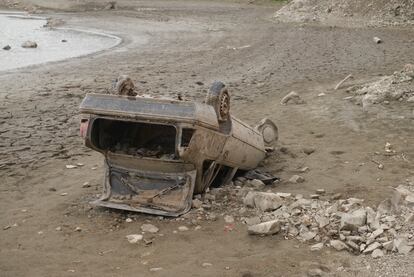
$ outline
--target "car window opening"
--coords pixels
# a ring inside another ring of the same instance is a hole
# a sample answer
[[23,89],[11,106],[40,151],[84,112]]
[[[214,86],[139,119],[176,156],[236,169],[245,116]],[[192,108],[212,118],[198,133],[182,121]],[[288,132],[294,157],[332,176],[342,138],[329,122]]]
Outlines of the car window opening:
[[141,157],[147,157],[165,159],[176,159],[175,151],[176,131],[175,127],[167,125],[151,124],[116,120],[112,120],[99,118],[94,121],[91,134],[92,144],[100,150],[109,151],[119,154],[131,155]]

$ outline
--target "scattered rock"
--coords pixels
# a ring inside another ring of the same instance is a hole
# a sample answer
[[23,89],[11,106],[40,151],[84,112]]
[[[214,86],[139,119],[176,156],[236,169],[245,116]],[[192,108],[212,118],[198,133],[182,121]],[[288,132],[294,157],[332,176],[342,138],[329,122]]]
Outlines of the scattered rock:
[[309,232],[305,232],[301,234],[300,233],[300,238],[304,241],[309,241],[313,239],[314,237],[315,239],[316,234],[315,232],[307,231]]
[[192,207],[196,209],[198,209],[202,207],[203,202],[201,200],[197,199],[193,199],[192,202]]
[[305,102],[300,96],[299,94],[293,91],[282,98],[281,103],[283,105],[285,105],[289,103],[298,104],[304,104]]
[[367,220],[367,214],[365,210],[361,208],[351,213],[346,213],[342,215],[341,220],[341,224],[340,229],[343,230],[348,230],[352,231],[357,230],[359,226],[360,227],[365,225]]
[[253,179],[248,181],[248,185],[256,189],[261,189],[265,187],[265,185],[262,181],[257,179]]
[[404,254],[408,254],[414,247],[414,246],[408,245],[408,243],[406,239],[404,238],[397,238],[395,239],[394,240],[394,247],[398,252],[399,253]]
[[85,182],[82,184],[82,188],[87,188],[91,187],[91,186],[89,182]]
[[273,220],[271,221],[265,222],[258,224],[249,226],[248,229],[248,233],[251,235],[271,235],[275,234],[279,232],[281,228],[281,222],[278,220]]
[[311,251],[319,251],[323,249],[324,245],[324,243],[319,243],[312,245],[310,248]]
[[303,148],[303,152],[308,155],[310,155],[316,151],[315,148],[308,147],[304,147],[306,148]]
[[379,44],[383,41],[381,39],[377,37],[373,37],[373,39],[376,44]]
[[325,194],[325,190],[323,189],[317,189],[316,192],[316,194],[323,195]]
[[229,215],[225,215],[224,217],[224,221],[229,224],[232,223],[234,223],[234,219],[233,216]]
[[270,193],[260,192],[250,191],[246,196],[244,199],[244,203],[246,206],[251,207],[257,208],[262,211],[270,211],[275,210],[281,207],[282,205],[282,201],[280,197],[276,194],[274,193]]
[[346,250],[350,248],[343,242],[339,240],[331,240],[330,243],[331,246],[338,251]]
[[28,41],[24,42],[21,46],[23,48],[37,48],[38,46],[36,42],[32,41]]
[[144,224],[141,226],[141,230],[144,232],[151,233],[157,233],[159,230],[160,229],[155,226],[151,224]]
[[132,235],[127,235],[126,237],[129,243],[134,244],[135,244],[142,240],[143,238],[144,237],[140,234],[130,234]]
[[184,232],[189,230],[189,228],[185,226],[179,226],[178,229],[179,231]]
[[158,267],[154,268],[150,268],[149,271],[151,272],[155,272],[163,270],[163,268],[161,267]]
[[290,183],[303,183],[305,180],[305,178],[301,176],[297,175],[293,175],[289,180]]
[[363,252],[364,254],[368,254],[372,252],[376,249],[381,247],[382,246],[381,244],[377,242],[373,242],[373,243],[367,246]]
[[384,256],[384,252],[383,251],[379,249],[375,249],[372,253],[371,256],[372,254],[372,258],[376,259],[377,258],[383,257]]
[[115,1],[112,1],[108,2],[104,9],[107,10],[115,10],[117,7],[117,2]]

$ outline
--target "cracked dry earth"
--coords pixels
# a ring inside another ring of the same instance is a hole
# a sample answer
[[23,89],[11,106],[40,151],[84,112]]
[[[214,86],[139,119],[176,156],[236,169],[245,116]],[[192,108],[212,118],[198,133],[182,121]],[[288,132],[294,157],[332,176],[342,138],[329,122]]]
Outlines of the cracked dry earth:
[[[0,268],[2,276],[276,276],[305,276],[311,274],[334,276],[410,276],[414,270],[412,263],[413,252],[405,256],[389,255],[374,261],[370,256],[355,256],[329,248],[311,253],[308,243],[286,240],[282,236],[250,237],[239,213],[241,198],[232,193],[216,205],[209,205],[200,216],[171,219],[90,207],[89,202],[100,193],[103,174],[102,157],[84,147],[78,135],[78,105],[85,94],[90,92],[107,93],[118,74],[128,74],[137,84],[139,92],[175,97],[181,93],[188,101],[202,101],[209,85],[215,80],[222,80],[228,85],[232,96],[231,113],[252,125],[263,117],[270,117],[279,126],[280,140],[275,153],[263,163],[264,169],[282,178],[280,182],[270,186],[266,190],[299,194],[309,197],[317,189],[323,189],[329,194],[341,193],[345,197],[363,198],[368,205],[376,206],[391,194],[391,188],[403,183],[414,175],[414,123],[413,104],[396,101],[369,111],[345,100],[347,86],[361,84],[393,73],[414,60],[413,30],[409,28],[339,28],[314,25],[275,23],[271,18],[280,5],[264,2],[259,5],[240,3],[136,1],[118,1],[117,10],[95,10],[87,6],[67,8],[72,13],[58,12],[43,8],[45,15],[63,19],[67,26],[105,32],[121,37],[124,41],[117,47],[88,56],[0,73],[0,187],[1,229]],[[151,223],[159,228],[158,233],[144,233],[146,243],[130,244],[125,236],[140,233],[143,223]],[[293,89],[306,102],[300,105],[281,105],[280,100]],[[335,85],[349,73],[356,77],[334,91]],[[305,181],[300,184],[287,182],[295,174],[303,175]],[[388,141],[395,151],[392,155],[383,155],[384,146]],[[229,226],[223,218],[231,214],[236,221]],[[382,37],[383,44],[372,43],[372,36]],[[68,170],[65,165],[78,163],[84,165]],[[186,226],[189,231],[179,231],[179,226]],[[302,167],[310,167],[305,173],[301,172]]]

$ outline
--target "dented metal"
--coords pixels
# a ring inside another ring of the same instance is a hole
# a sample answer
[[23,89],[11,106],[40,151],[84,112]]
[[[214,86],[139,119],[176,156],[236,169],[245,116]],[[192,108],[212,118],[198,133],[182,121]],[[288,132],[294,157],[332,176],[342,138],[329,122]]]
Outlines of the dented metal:
[[177,216],[187,212],[191,207],[193,193],[200,193],[210,186],[222,185],[230,182],[237,170],[250,170],[256,168],[266,155],[266,148],[277,140],[277,127],[269,120],[264,120],[255,129],[230,114],[229,94],[223,83],[217,82],[210,89],[208,104],[162,99],[113,95],[87,94],[80,107],[82,115],[81,130],[87,146],[103,154],[105,158],[106,169],[103,195],[95,204],[107,207],[170,216]]

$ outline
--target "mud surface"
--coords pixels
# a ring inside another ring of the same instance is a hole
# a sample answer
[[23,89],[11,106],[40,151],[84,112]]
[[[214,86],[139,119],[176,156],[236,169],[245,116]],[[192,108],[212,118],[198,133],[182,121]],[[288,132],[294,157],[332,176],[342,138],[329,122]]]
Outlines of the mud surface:
[[[120,73],[127,74],[135,81],[140,92],[174,97],[180,93],[185,99],[202,101],[209,84],[216,80],[226,81],[232,95],[232,114],[252,124],[267,116],[278,124],[280,137],[277,154],[265,162],[266,169],[282,178],[282,182],[269,189],[308,195],[320,187],[331,193],[341,193],[345,196],[363,198],[369,203],[376,204],[389,195],[391,186],[396,186],[414,174],[414,121],[413,103],[393,103],[368,112],[345,100],[347,86],[375,79],[401,69],[404,64],[414,61],[413,29],[332,28],[313,25],[273,23],[271,19],[279,4],[250,5],[241,3],[118,1],[118,9],[55,14],[51,12],[45,15],[63,19],[69,27],[97,30],[122,37],[124,42],[112,50],[89,56],[0,73],[0,190],[1,226],[11,226],[1,231],[0,268],[3,276],[278,276],[301,276],[320,262],[328,274],[336,276],[377,276],[381,274],[363,264],[359,267],[353,266],[358,258],[331,250],[325,250],[319,253],[310,252],[308,245],[284,240],[282,236],[262,238],[248,236],[244,225],[237,221],[230,230],[222,219],[228,210],[224,206],[215,221],[199,219],[194,222],[158,218],[91,207],[88,203],[100,193],[103,174],[102,157],[84,147],[78,135],[79,120],[78,105],[87,92],[107,92],[112,82]],[[161,231],[154,235],[152,244],[129,244],[124,236],[140,232],[140,226],[147,221],[158,226]],[[293,89],[307,102],[301,105],[281,105],[280,100]],[[292,184],[285,181],[305,166],[309,167],[304,183]],[[334,90],[335,85],[350,73],[356,78],[344,84],[342,89]],[[391,143],[396,151],[394,155],[382,155],[386,141]],[[188,232],[172,232],[182,225],[189,225]],[[411,256],[396,262],[408,267]],[[374,44],[372,36],[380,36],[384,43]],[[310,156],[304,153],[304,147],[316,149]],[[64,165],[82,163],[76,169],[67,169]],[[391,276],[407,276],[404,268]],[[381,170],[372,160],[383,163]],[[336,269],[341,267],[348,270],[346,274]],[[131,223],[124,222],[127,217],[134,218]],[[151,272],[150,267],[164,270]],[[82,187],[88,181],[91,187]],[[201,230],[193,229],[200,224]]]

